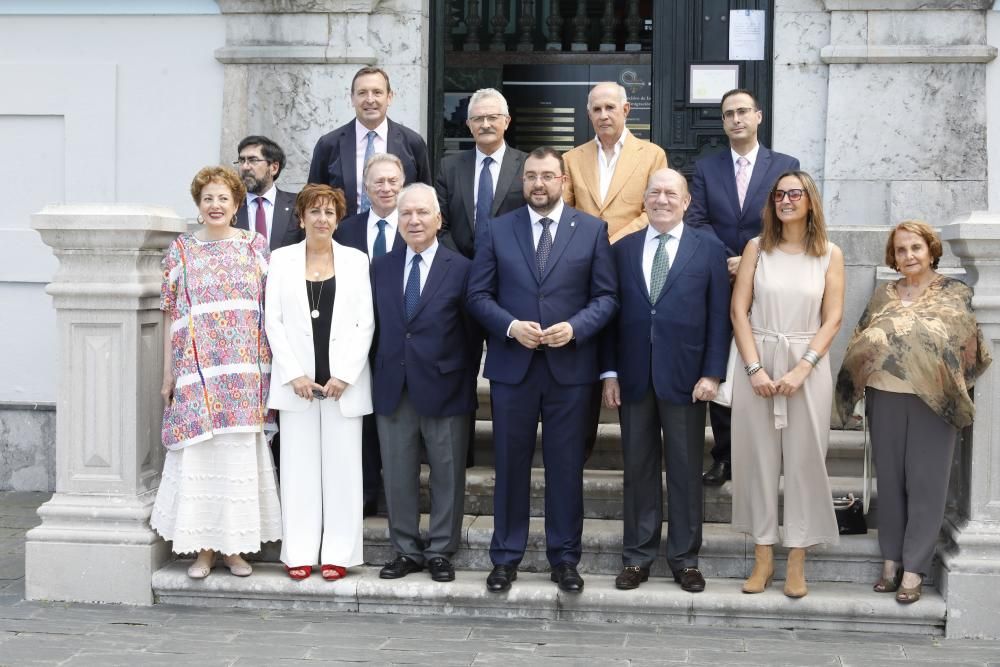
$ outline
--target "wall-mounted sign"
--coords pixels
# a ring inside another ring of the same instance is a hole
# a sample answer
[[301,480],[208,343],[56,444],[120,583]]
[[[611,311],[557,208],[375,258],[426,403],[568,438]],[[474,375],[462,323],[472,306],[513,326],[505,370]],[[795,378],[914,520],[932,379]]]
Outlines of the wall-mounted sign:
[[689,96],[688,103],[692,105],[718,105],[724,93],[739,87],[740,66],[736,64],[690,64],[689,69]]
[[739,10],[731,10],[729,25],[729,60],[746,60],[759,61],[765,59],[765,10],[755,10],[741,9]]

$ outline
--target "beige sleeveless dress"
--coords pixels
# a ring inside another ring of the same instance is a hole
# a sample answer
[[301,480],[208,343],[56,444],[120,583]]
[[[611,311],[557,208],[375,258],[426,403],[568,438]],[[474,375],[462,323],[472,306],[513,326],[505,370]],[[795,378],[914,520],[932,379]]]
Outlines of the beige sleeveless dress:
[[[761,398],[753,394],[747,375],[738,373],[732,400],[733,529],[750,534],[756,544],[778,544],[779,480],[784,466],[784,526],[782,544],[787,547],[805,547],[820,543],[837,543],[839,537],[825,461],[828,446],[832,403],[832,377],[828,356],[823,357],[796,393],[789,397]],[[754,289],[750,319],[760,360],[772,380],[778,380],[800,360],[821,323],[821,306],[832,249],[832,244],[822,258],[803,254],[787,254],[777,249],[760,255],[754,278]]]

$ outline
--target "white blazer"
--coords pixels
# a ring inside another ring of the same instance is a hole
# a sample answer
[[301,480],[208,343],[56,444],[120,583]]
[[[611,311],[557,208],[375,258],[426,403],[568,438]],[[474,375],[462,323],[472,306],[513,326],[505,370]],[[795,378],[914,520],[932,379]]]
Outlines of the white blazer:
[[[312,322],[305,284],[305,265],[306,241],[272,251],[266,285],[265,300],[265,328],[273,355],[268,408],[304,412],[311,402],[294,394],[290,381],[302,376],[315,377],[315,356],[312,335]],[[338,401],[341,412],[345,417],[358,417],[372,413],[371,381],[369,355],[375,327],[368,258],[364,253],[331,240],[334,256],[336,288],[329,343],[330,375],[349,384]]]

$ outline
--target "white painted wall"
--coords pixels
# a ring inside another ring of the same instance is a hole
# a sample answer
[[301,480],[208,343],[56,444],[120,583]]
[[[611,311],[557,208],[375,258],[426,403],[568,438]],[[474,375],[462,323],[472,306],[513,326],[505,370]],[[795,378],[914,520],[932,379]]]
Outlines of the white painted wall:
[[[56,365],[55,314],[44,288],[58,264],[30,226],[30,215],[49,203],[100,202],[135,202],[170,206],[183,217],[196,215],[187,188],[196,169],[219,161],[223,92],[223,67],[212,54],[225,43],[225,23],[204,1],[188,0],[175,6],[191,12],[186,15],[12,15],[19,4],[0,0],[0,310],[3,314],[0,329],[0,402],[50,402],[55,400]],[[42,0],[38,7],[58,10],[58,2]],[[160,12],[147,0],[146,11]]]

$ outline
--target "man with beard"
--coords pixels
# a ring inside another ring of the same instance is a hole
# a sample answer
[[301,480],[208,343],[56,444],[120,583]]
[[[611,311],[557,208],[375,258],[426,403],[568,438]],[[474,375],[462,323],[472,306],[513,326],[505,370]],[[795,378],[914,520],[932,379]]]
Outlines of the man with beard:
[[297,243],[304,238],[295,211],[295,194],[276,189],[275,182],[285,165],[286,158],[282,148],[267,137],[252,135],[243,139],[238,146],[238,158],[234,163],[247,190],[246,200],[238,209],[236,227],[253,230],[265,237],[271,250]]

